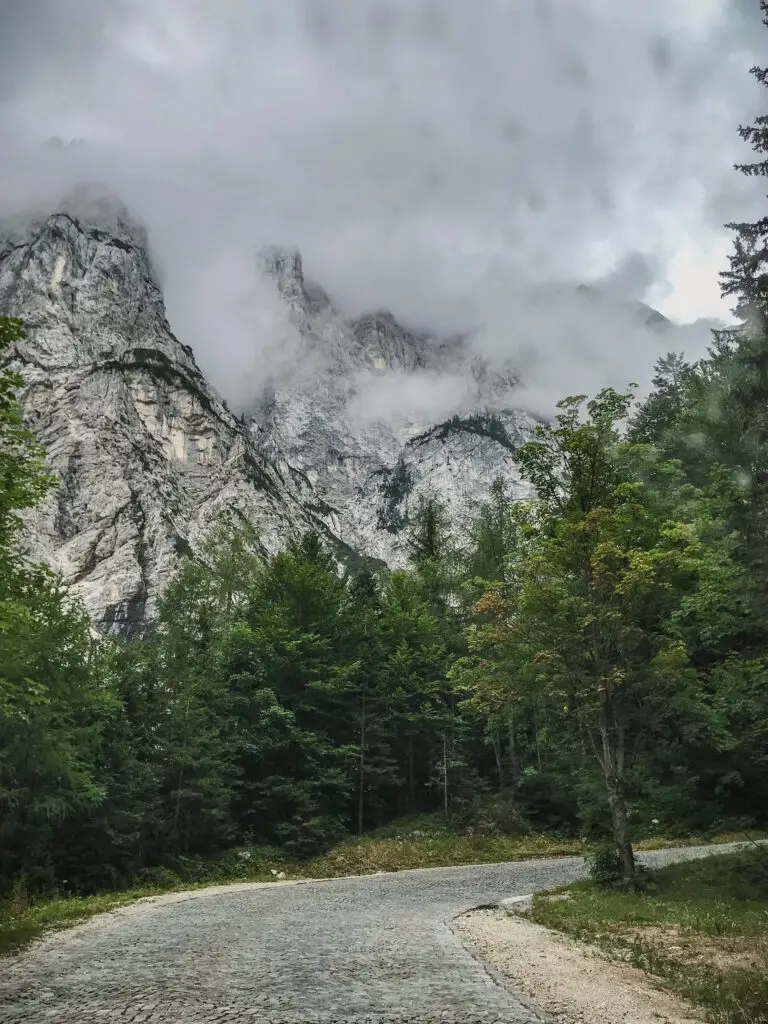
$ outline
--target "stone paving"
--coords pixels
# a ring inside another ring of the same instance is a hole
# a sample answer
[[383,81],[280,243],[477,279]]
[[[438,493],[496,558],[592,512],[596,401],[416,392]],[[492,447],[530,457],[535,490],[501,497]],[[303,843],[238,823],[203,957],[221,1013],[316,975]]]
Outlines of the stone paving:
[[[497,983],[463,947],[449,925],[452,918],[466,909],[578,879],[585,871],[580,858],[422,870],[313,882],[223,887],[161,897],[94,918],[71,929],[46,936],[22,954],[0,962],[0,1023],[8,1024],[380,1024],[529,1024],[540,1019]],[[665,861],[715,851],[711,848],[649,854],[649,859]]]

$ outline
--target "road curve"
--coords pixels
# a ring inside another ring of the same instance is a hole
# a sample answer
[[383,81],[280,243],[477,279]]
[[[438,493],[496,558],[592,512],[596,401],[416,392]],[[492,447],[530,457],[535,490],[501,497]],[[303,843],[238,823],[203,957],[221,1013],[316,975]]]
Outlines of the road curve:
[[[220,887],[154,898],[97,917],[68,930],[47,935],[20,955],[0,961],[0,1023],[5,1024],[275,1024],[489,1024],[529,1024],[540,1019],[498,984],[464,948],[450,927],[450,919],[472,907],[576,880],[585,874],[581,857],[452,868],[424,869],[391,874],[296,883]],[[646,854],[649,862],[665,862],[722,851],[718,846]]]

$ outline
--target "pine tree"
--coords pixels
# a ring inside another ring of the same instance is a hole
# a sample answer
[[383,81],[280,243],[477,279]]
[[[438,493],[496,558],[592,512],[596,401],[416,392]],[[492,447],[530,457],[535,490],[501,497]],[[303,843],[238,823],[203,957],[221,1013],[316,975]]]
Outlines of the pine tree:
[[492,483],[488,499],[480,505],[470,528],[469,546],[465,560],[466,575],[488,581],[505,582],[508,577],[508,567],[510,551],[514,545],[516,534],[511,497],[508,486],[503,477],[498,477]]
[[455,583],[455,553],[448,510],[444,502],[435,494],[429,493],[420,497],[410,517],[406,537],[406,545],[412,566],[421,582],[423,591],[435,612],[442,613],[447,609],[452,589]]
[[[733,313],[759,330],[768,326],[768,216],[763,216],[756,221],[741,223],[731,222],[725,226],[736,232],[734,251],[730,259],[730,269],[720,273],[723,295],[735,296],[737,303]],[[759,154],[768,154],[768,115],[757,116],[752,126],[739,126],[739,135]],[[757,161],[735,165],[735,169],[749,177],[768,177],[768,158]],[[754,66],[749,71],[761,85],[768,86],[768,68]],[[768,27],[768,0],[760,0],[760,9],[764,16],[763,23]]]

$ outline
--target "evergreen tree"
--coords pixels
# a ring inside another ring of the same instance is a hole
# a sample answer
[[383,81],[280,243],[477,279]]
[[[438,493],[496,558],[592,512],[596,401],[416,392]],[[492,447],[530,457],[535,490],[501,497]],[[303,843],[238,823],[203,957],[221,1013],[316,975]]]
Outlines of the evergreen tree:
[[449,608],[456,581],[456,553],[448,510],[444,502],[433,493],[419,496],[416,506],[409,519],[405,537],[405,542],[410,561],[422,583],[423,591],[434,610],[440,615]]
[[509,489],[503,477],[498,477],[492,483],[488,499],[480,504],[470,526],[464,571],[469,578],[475,577],[488,581],[507,582],[509,575],[509,557],[516,540],[516,526]]
[[[735,314],[762,334],[768,325],[768,216],[764,216],[753,222],[731,223],[725,226],[735,231],[734,251],[730,259],[730,268],[720,274],[723,294],[736,298]],[[736,165],[736,169],[748,177],[768,177],[768,159],[764,159],[768,151],[768,115],[759,115],[751,126],[739,126],[739,134],[763,159]],[[749,71],[761,85],[768,86],[768,68],[755,66]],[[763,23],[768,27],[768,0],[760,0],[760,9],[764,16]]]

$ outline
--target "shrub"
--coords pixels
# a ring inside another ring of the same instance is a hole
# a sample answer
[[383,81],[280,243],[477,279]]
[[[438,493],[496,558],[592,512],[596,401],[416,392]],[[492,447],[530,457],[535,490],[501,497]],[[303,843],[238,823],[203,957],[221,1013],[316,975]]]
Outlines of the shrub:
[[593,882],[602,887],[613,887],[622,881],[621,863],[618,851],[613,845],[601,844],[589,853],[586,858],[589,874]]
[[620,857],[615,845],[604,843],[598,846],[585,858],[592,881],[601,888],[622,891],[640,892],[653,891],[657,888],[657,882],[652,872],[642,865],[636,865],[634,874],[630,879],[625,879],[622,874]]
[[522,815],[519,807],[515,801],[514,791],[506,790],[485,797],[479,796],[459,812],[452,815],[451,824],[456,831],[471,831],[475,834],[490,836],[513,836],[525,834],[530,830]]
[[273,831],[285,855],[290,858],[305,859],[325,852],[335,843],[347,835],[345,824],[341,818],[331,815],[318,815],[306,820],[291,820],[279,823]]
[[141,869],[138,874],[137,880],[140,885],[154,888],[171,889],[181,884],[182,880],[180,876],[174,871],[166,867],[155,866]]

